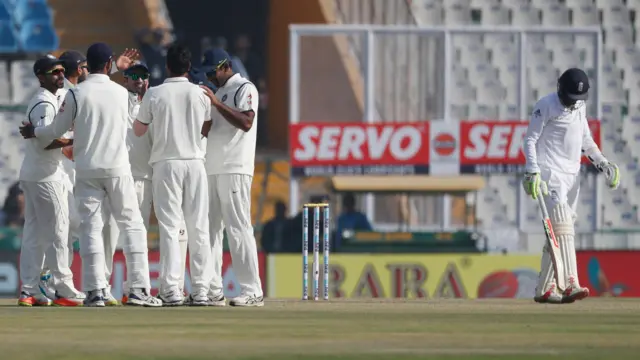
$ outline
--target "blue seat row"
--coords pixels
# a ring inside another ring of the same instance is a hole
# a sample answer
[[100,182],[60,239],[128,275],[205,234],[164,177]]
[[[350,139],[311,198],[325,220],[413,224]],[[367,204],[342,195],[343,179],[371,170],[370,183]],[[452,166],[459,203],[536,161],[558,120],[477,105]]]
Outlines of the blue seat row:
[[46,52],[56,50],[59,46],[59,40],[54,27],[50,21],[29,20],[22,23],[18,31],[12,22],[0,21],[0,53],[13,53],[21,51],[28,52]]
[[26,21],[33,20],[46,21],[44,20],[52,21],[52,12],[45,0],[2,0],[0,3],[0,21],[12,21],[18,25]]

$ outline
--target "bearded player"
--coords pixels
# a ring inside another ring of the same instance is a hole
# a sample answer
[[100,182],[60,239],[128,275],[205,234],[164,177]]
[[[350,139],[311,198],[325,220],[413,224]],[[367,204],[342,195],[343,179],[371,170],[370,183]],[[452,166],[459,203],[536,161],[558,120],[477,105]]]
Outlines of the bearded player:
[[550,250],[545,244],[541,261],[541,269],[534,299],[537,303],[569,303],[589,297],[589,290],[579,285],[575,246],[575,224],[580,182],[581,155],[585,155],[605,177],[607,185],[613,190],[619,186],[619,168],[605,158],[594,141],[586,117],[586,101],[588,97],[589,79],[585,72],[576,68],[570,68],[559,77],[557,91],[542,98],[535,105],[524,141],[524,152],[526,159],[526,171],[523,181],[524,191],[534,199],[543,196],[547,207],[564,265],[564,274],[557,274],[564,277],[567,287],[562,293],[557,289]]

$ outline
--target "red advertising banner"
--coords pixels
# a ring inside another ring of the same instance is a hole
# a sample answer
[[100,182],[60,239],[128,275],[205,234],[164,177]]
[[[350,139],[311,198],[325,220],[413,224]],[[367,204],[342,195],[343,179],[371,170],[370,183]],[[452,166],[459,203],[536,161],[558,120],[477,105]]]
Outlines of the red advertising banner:
[[635,270],[640,262],[640,251],[579,251],[577,254],[578,272],[581,285],[589,288],[592,296],[635,297],[640,297],[640,278]]
[[411,123],[396,123],[370,124],[359,122],[357,123],[307,123],[290,125],[290,154],[292,173],[296,176],[311,176],[397,174],[427,174],[429,159],[429,122]]
[[[523,151],[523,144],[529,121],[466,121],[460,123],[460,173],[524,172],[525,159]],[[594,141],[600,146],[600,122],[595,119],[589,122]],[[583,164],[590,165],[589,159],[582,157]]]
[[[123,251],[117,251],[114,257],[114,261],[112,275],[110,281],[112,288],[111,293],[118,299],[122,296],[123,288],[123,284],[126,279],[126,263]],[[240,295],[240,288],[233,270],[231,257],[229,252],[223,252],[223,267],[222,267],[224,291],[226,297],[231,298]],[[151,291],[152,295],[156,295],[160,284],[158,279],[159,275],[160,267],[159,261],[160,255],[159,251],[149,251],[149,264],[151,283]],[[71,270],[74,276],[74,282],[78,290],[82,290],[82,282],[81,259],[78,253],[75,253]],[[263,252],[258,252],[259,270],[263,288],[266,294],[265,255]],[[189,273],[189,262],[187,257],[185,280],[185,290],[190,293],[191,287]]]
[[[431,174],[454,175],[462,173],[515,173],[524,172],[523,140],[527,130],[528,121],[424,121],[426,122],[364,123],[303,123],[290,125],[290,155],[292,176],[377,175]],[[591,131],[596,144],[601,144],[600,121],[589,120]],[[583,157],[584,170],[594,171],[588,160]]]

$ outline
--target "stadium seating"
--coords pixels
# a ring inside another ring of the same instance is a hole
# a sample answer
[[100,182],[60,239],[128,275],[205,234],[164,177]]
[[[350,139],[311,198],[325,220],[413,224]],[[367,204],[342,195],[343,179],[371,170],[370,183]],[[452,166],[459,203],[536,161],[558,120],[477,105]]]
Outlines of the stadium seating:
[[13,15],[14,21],[19,24],[23,23],[27,21],[35,21],[52,22],[52,13],[49,7],[46,2],[42,1],[22,0],[18,0],[15,5],[15,9]]
[[[603,107],[602,130],[604,143],[603,150],[609,159],[620,164],[624,179],[621,188],[613,192],[604,189],[596,192],[596,179],[584,177],[582,181],[577,228],[583,232],[590,232],[595,221],[601,222],[603,228],[639,229],[640,225],[638,214],[640,175],[638,164],[640,133],[640,54],[638,47],[640,37],[634,35],[640,11],[640,0],[428,0],[412,0],[411,7],[417,23],[428,26],[444,24],[459,25],[511,25],[520,27],[539,26],[602,26],[604,45],[602,76],[598,83]],[[458,100],[451,110],[458,118],[491,119],[507,120],[521,117],[517,111],[517,44],[504,36],[486,34],[482,36],[474,35],[455,35],[456,60],[454,74],[464,74],[456,78],[452,92]],[[528,88],[527,99],[531,105],[540,97],[555,90],[557,78],[564,69],[576,66],[586,69],[593,81],[595,72],[594,55],[596,50],[593,36],[546,35],[530,36],[526,52]],[[487,228],[499,226],[519,226],[523,230],[539,228],[539,210],[534,202],[526,201],[521,205],[524,210],[519,217],[517,212],[519,183],[512,175],[491,175],[476,212]],[[595,106],[591,102],[590,115],[595,116]],[[595,208],[601,209],[600,219],[596,219]]]
[[57,36],[54,29],[48,20],[43,21],[39,20],[29,20],[22,23],[19,38],[20,36],[21,47],[23,51],[30,52],[46,52],[53,49],[57,49],[59,45]]
[[14,29],[12,22],[8,21],[0,21],[0,53],[15,53],[18,49],[18,43],[17,36]]

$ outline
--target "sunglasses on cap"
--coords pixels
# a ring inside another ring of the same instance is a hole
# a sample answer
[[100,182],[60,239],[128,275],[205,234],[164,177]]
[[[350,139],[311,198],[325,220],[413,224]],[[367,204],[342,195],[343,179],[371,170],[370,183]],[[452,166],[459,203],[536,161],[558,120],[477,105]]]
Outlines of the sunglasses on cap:
[[125,75],[125,77],[129,78],[135,81],[139,79],[143,80],[147,80],[149,78],[149,74],[140,74],[142,75],[136,74],[127,74],[129,75]]

